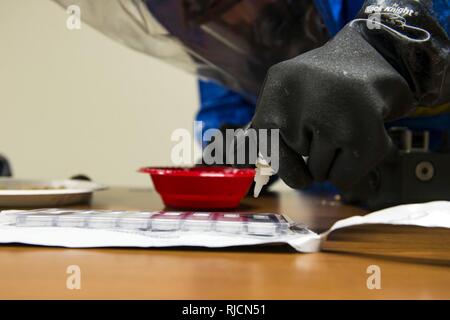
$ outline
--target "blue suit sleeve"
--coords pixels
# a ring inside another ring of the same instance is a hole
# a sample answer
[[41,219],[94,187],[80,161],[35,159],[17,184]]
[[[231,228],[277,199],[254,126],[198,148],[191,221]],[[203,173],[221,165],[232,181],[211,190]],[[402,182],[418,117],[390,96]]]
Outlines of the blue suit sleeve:
[[330,36],[333,36],[338,33],[345,24],[355,18],[362,6],[365,0],[315,0],[315,4],[329,32]]
[[[364,0],[315,0],[315,4],[331,36],[333,36],[338,33],[343,26],[350,21],[355,18],[364,3]],[[450,35],[450,4],[448,0],[433,0],[434,15],[448,35]]]
[[446,30],[448,36],[449,35],[450,37],[450,5],[449,0],[434,0],[433,2],[433,6],[434,12],[442,27]]
[[255,102],[251,98],[247,98],[214,82],[199,80],[200,108],[195,120],[203,122],[203,132],[211,128],[218,129],[227,126],[243,127],[251,121],[255,110]]

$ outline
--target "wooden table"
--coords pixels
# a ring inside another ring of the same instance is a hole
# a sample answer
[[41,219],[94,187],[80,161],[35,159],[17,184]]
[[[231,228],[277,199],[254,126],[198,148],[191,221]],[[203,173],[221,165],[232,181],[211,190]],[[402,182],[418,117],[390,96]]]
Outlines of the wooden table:
[[[249,250],[137,249],[71,249],[8,245],[2,245],[0,249],[0,299],[30,298],[85,299],[103,298],[138,299],[327,299],[343,298],[370,299],[394,298],[419,299],[450,298],[450,267],[422,264],[365,256],[330,253],[299,254],[281,250]],[[322,231],[328,228],[334,221],[363,212],[359,209],[333,203],[311,204],[294,191],[271,195],[258,199],[245,199],[241,209],[246,211],[267,212],[275,211],[287,214],[295,220],[302,221],[316,231]],[[99,209],[161,210],[163,206],[157,194],[147,190],[114,189],[96,194],[91,207]],[[67,270],[68,265],[78,265],[81,269],[81,290],[66,289]],[[381,290],[369,290],[366,283],[368,276],[366,270],[371,264],[381,267]]]

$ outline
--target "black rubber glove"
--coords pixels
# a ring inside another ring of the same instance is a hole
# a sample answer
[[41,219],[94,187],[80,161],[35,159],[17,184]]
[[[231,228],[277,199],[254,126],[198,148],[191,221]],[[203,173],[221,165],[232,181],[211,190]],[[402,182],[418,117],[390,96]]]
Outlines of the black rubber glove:
[[[440,50],[433,50],[440,45],[425,43],[411,42],[385,28],[367,30],[367,23],[355,23],[346,26],[334,39],[322,47],[274,66],[268,72],[251,126],[256,129],[280,129],[279,175],[290,187],[299,188],[307,186],[312,180],[319,181],[328,180],[344,191],[364,176],[386,156],[391,146],[391,142],[384,127],[384,121],[408,114],[419,102],[443,100],[445,90],[440,89],[445,82],[445,70],[440,72],[439,79],[435,78],[433,87],[420,77],[428,76],[431,80],[430,73],[424,71],[422,66],[413,64],[428,61],[428,67],[435,67],[437,63],[445,67],[445,54]],[[413,54],[420,54],[417,48],[426,48],[427,54],[435,60],[414,60]],[[428,29],[442,37],[436,21],[428,21],[422,14],[421,19],[434,26]],[[398,71],[409,71],[407,81],[404,75]],[[381,48],[390,55],[388,62]],[[408,48],[416,47],[416,52],[407,52]],[[306,165],[301,156],[310,157]],[[413,83],[424,84],[416,87]],[[404,63],[393,65],[395,61]],[[388,1],[379,1],[386,5]]]

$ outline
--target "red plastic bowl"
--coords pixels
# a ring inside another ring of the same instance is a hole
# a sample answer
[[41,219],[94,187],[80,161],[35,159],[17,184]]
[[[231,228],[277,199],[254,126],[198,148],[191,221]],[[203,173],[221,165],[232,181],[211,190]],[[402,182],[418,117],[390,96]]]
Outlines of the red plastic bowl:
[[238,207],[241,200],[248,192],[253,180],[255,173],[255,169],[240,169],[228,167],[204,167],[182,168],[159,167],[141,168],[139,172],[150,174],[156,190],[160,194],[165,205],[169,207],[188,209],[230,209]]

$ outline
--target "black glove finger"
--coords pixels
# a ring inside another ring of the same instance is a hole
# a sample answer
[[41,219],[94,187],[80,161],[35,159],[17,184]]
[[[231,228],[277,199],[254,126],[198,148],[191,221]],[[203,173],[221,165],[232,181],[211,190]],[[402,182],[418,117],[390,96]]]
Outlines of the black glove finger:
[[340,149],[337,153],[334,161],[330,170],[329,176],[329,180],[337,187],[341,190],[348,190],[352,184],[362,178],[366,172],[367,168],[366,163],[363,163],[359,157],[353,152],[347,149]]
[[378,164],[394,149],[392,141],[386,134],[378,144],[369,149],[358,151],[351,148],[347,148],[339,150],[332,165],[329,175],[329,180],[336,186],[342,190],[349,190],[349,188],[363,178],[371,170]]
[[324,139],[314,137],[311,146],[308,162],[307,164],[310,172],[314,180],[318,182],[322,182],[327,180],[330,169],[336,154],[336,148]]
[[280,136],[279,143],[279,167],[278,174],[283,181],[290,187],[295,189],[299,189],[307,187],[312,182],[312,178],[306,165],[301,155],[293,150],[285,143],[283,138]]
[[[283,137],[280,134],[278,141],[278,149],[273,150],[275,154],[270,153],[270,159],[272,167],[283,181],[292,188],[298,189],[306,187],[312,182],[312,178],[304,161],[300,153],[297,153],[288,146],[284,141]],[[257,134],[258,130],[254,128],[249,128],[249,130],[241,130],[237,132],[233,144],[234,152],[229,152],[229,154],[233,154],[233,165],[237,167],[255,165],[258,155],[258,150],[257,146],[258,142]],[[273,166],[273,161],[276,161],[277,166]]]

